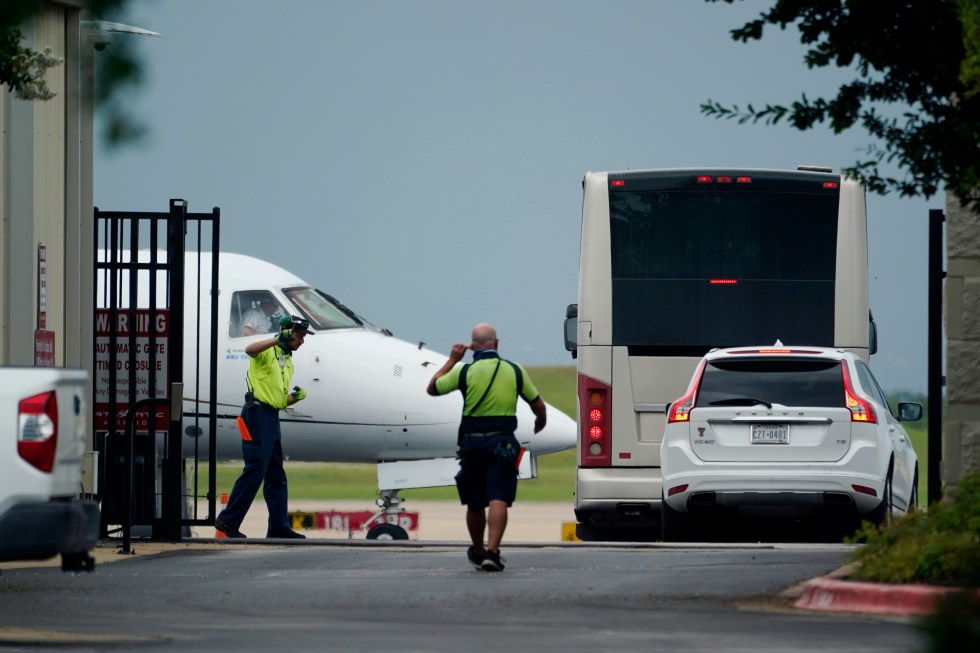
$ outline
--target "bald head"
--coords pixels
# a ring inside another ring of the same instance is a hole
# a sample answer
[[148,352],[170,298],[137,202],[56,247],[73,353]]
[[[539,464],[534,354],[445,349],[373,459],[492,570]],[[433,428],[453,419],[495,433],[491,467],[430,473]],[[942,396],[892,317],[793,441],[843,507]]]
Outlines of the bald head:
[[477,351],[492,349],[496,349],[498,341],[495,329],[490,324],[482,323],[474,327],[472,333],[472,342],[471,346],[472,350]]

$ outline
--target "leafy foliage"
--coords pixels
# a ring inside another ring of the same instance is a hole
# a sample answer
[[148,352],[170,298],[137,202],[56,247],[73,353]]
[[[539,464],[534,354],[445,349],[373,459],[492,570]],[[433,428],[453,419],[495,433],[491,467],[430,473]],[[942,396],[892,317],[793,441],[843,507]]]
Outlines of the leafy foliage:
[[980,473],[962,478],[956,491],[942,502],[929,507],[928,511],[922,511],[911,514],[890,525],[877,528],[866,523],[856,535],[858,541],[865,540],[866,544],[854,552],[852,559],[860,563],[852,575],[852,579],[889,583],[923,583],[967,587],[980,587]]
[[[0,84],[6,85],[17,98],[24,100],[50,100],[56,93],[48,88],[45,78],[47,70],[61,63],[60,59],[52,58],[49,50],[39,52],[22,45],[24,37],[21,25],[42,10],[43,0],[4,0],[0,7]],[[136,121],[126,109],[127,91],[138,87],[142,81],[142,67],[131,38],[114,39],[112,46],[99,54],[96,67],[95,102],[100,109],[105,127],[104,140],[109,146],[135,141],[145,133],[145,128]],[[91,19],[109,18],[122,12],[128,0],[87,0],[85,5]]]
[[971,97],[980,92],[980,0],[957,0],[959,7],[959,16],[963,26],[963,39],[966,56],[962,65],[960,79],[967,89],[966,94]]
[[145,125],[134,118],[128,109],[130,95],[142,85],[144,69],[136,52],[136,36],[124,37],[113,40],[112,46],[97,54],[95,89],[95,103],[99,110],[103,128],[102,137],[105,144],[111,147],[117,147],[125,144],[138,142],[147,132]]
[[48,69],[59,64],[60,60],[50,56],[50,50],[38,52],[21,45],[23,35],[19,26],[29,17],[41,9],[41,0],[11,0],[0,7],[0,83],[7,85],[16,97],[23,100],[50,100],[55,94],[48,87],[44,77]]
[[[810,99],[804,94],[790,105],[766,104],[763,108],[727,106],[710,99],[700,106],[704,115],[755,123],[776,124],[784,120],[801,131],[826,122],[836,134],[860,124],[873,138],[865,157],[843,172],[863,181],[871,192],[882,194],[897,190],[901,195],[931,197],[945,185],[967,206],[980,213],[980,196],[975,191],[980,185],[980,93],[976,93],[980,74],[980,46],[977,39],[980,5],[979,0],[776,0],[774,6],[730,34],[735,41],[761,40],[765,27],[795,25],[808,49],[803,59],[808,68],[836,67],[853,68],[858,78],[841,86],[836,97]],[[885,165],[894,165],[907,173],[902,179],[885,174]]]

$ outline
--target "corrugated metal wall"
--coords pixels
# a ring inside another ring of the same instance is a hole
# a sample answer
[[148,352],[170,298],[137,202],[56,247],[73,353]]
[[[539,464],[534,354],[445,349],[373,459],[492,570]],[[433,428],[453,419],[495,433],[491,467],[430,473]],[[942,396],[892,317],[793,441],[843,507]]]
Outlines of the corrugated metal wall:
[[61,6],[45,5],[37,21],[35,49],[51,48],[51,54],[64,63],[47,70],[47,84],[58,94],[50,100],[34,103],[35,118],[34,169],[34,298],[38,297],[38,273],[37,252],[39,243],[45,245],[47,262],[46,283],[47,308],[46,329],[55,333],[56,365],[63,365],[65,350],[65,236],[66,212],[65,189],[66,161],[66,104],[68,96],[66,85],[66,40],[65,11]]
[[[33,341],[35,294],[35,285],[33,280],[35,215],[34,204],[35,111],[33,102],[18,100],[5,88],[3,97],[4,109],[3,173],[5,182],[3,193],[3,222],[4,240],[1,261],[3,270],[0,297],[4,305],[2,342],[0,340],[0,363],[15,365],[33,365]],[[37,42],[35,33],[38,18],[23,27],[26,45],[33,48]]]
[[[86,216],[82,195],[91,204],[91,189],[82,189],[85,170],[90,184],[91,161],[81,161],[79,120],[83,109],[78,86],[84,81],[79,72],[79,5],[70,2],[45,2],[39,14],[22,27],[25,45],[41,52],[47,48],[63,63],[47,70],[47,84],[57,94],[52,100],[31,102],[15,99],[7,87],[0,88],[0,209],[2,216],[0,242],[0,365],[34,365],[34,331],[38,326],[39,273],[38,252],[40,243],[46,247],[46,329],[55,333],[55,365],[76,365],[91,358],[79,348],[78,323],[81,318],[79,280],[84,277],[78,250],[82,224],[91,225],[91,206]],[[66,335],[72,328],[71,351],[67,352]],[[91,305],[91,296],[84,299]]]

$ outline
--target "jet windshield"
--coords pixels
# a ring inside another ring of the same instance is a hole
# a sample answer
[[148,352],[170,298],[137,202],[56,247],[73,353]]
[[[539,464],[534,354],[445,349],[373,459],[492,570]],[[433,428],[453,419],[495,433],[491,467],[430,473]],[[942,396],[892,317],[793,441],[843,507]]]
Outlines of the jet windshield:
[[310,287],[283,288],[284,293],[289,299],[311,323],[311,327],[315,332],[320,330],[344,328],[363,328],[363,324],[354,313],[332,298]]

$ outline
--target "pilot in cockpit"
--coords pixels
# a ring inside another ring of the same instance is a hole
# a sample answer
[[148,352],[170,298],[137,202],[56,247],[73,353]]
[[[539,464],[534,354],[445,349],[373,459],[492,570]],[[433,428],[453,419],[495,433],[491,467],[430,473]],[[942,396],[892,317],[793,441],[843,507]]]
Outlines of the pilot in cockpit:
[[242,335],[247,336],[259,334],[271,333],[275,330],[275,326],[273,322],[273,317],[279,309],[278,304],[270,297],[266,297],[260,302],[259,306],[253,307],[244,314],[242,321]]

